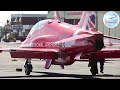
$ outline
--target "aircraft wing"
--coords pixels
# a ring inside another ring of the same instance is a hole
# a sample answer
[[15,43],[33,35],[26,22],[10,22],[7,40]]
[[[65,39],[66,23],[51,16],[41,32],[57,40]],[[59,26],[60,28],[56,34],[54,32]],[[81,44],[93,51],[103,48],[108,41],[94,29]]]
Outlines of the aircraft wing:
[[5,52],[10,52],[12,58],[36,58],[40,59],[38,58],[43,59],[48,59],[55,58],[53,59],[57,58],[57,53],[61,51],[59,49],[55,49],[43,48],[0,48],[0,52],[7,51]]
[[120,45],[120,38],[116,37],[115,37],[104,35],[104,41],[105,45],[109,46],[116,45]]
[[106,58],[104,59],[109,58],[120,58],[120,49],[110,48],[105,48],[99,51],[90,53],[86,53],[81,55],[80,59],[92,59],[93,57],[94,54],[94,59],[102,59]]
[[117,37],[113,37],[105,35],[104,38],[104,42],[105,48],[101,50],[98,54],[99,54],[98,57],[99,59],[101,54],[101,57],[106,58],[120,58],[120,38]]

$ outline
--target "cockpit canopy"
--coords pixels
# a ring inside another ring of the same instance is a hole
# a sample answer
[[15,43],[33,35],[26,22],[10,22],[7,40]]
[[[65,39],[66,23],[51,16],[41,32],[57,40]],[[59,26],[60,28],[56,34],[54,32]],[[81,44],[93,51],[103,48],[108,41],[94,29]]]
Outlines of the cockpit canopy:
[[29,33],[29,35],[31,35],[38,30],[39,30],[44,27],[44,25],[48,22],[52,20],[50,19],[46,19],[48,20],[44,20],[40,21],[33,26]]

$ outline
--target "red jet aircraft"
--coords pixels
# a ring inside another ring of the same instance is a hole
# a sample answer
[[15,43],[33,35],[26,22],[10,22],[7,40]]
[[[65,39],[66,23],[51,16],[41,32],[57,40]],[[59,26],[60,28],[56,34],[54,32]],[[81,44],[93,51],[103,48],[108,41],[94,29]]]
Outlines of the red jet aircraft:
[[93,19],[95,19],[95,12],[91,11],[83,11],[82,14],[81,19],[78,24],[79,25],[72,25],[61,21],[60,18],[59,14],[56,10],[54,13],[54,19],[48,19],[39,21],[37,24],[35,24],[29,33],[25,41],[21,44],[20,48],[0,48],[0,51],[9,51],[11,55],[11,58],[25,58],[26,60],[24,67],[25,67],[25,74],[28,75],[31,73],[33,68],[31,63],[31,59],[36,58],[40,60],[42,60],[41,59],[46,61],[45,68],[48,69],[49,69],[51,65],[60,65],[62,69],[64,69],[64,65],[71,65],[77,60],[74,58],[80,54],[80,59],[89,59],[90,63],[89,63],[91,67],[90,72],[91,70],[92,75],[96,75],[98,73],[97,68],[97,64],[96,64],[98,60],[104,61],[105,58],[120,58],[120,50],[117,50],[103,49],[104,45],[103,39],[104,37],[104,35],[100,32],[95,29],[95,23]]

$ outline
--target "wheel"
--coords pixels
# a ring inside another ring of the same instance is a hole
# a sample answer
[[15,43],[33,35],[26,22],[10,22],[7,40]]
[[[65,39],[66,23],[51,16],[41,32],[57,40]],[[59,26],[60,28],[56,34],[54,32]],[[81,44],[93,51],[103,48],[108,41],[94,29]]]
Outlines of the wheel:
[[25,68],[25,73],[26,75],[30,75],[30,72],[32,72],[32,65],[31,64],[27,64],[23,67]]

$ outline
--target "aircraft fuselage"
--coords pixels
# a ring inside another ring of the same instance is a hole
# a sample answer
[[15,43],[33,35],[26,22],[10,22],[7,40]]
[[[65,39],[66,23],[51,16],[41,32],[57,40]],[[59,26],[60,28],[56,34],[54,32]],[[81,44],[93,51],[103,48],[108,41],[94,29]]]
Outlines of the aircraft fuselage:
[[104,45],[103,44],[103,34],[95,30],[84,30],[80,28],[77,26],[61,22],[60,23],[56,20],[54,20],[50,22],[46,22],[44,26],[40,29],[35,32],[32,32],[34,33],[28,35],[26,40],[22,43],[21,47],[25,47],[38,48],[59,48],[62,52],[67,53],[75,53],[86,52],[90,52],[98,50],[100,50],[102,49]]

